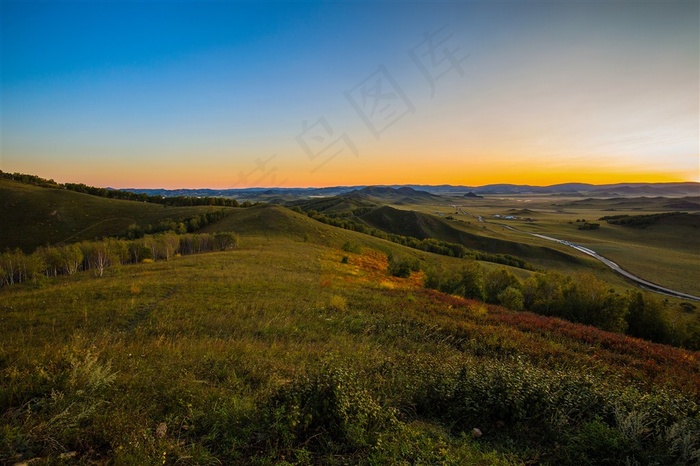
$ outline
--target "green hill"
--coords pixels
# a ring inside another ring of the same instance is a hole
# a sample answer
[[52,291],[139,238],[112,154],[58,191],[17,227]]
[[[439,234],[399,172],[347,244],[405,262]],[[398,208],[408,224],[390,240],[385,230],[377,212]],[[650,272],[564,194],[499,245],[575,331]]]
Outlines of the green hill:
[[582,265],[587,262],[573,255],[552,248],[511,241],[470,233],[454,226],[454,223],[435,216],[414,211],[396,209],[389,206],[383,206],[372,210],[360,216],[361,220],[370,226],[389,233],[411,236],[421,239],[428,238],[433,238],[464,245],[466,247],[493,254],[508,254],[527,259],[535,263],[548,264],[559,262],[566,264]]
[[360,199],[364,199],[380,203],[402,205],[434,204],[444,201],[440,196],[408,187],[395,188],[387,187],[372,186],[350,192],[339,197]]
[[275,205],[260,205],[244,209],[238,209],[233,211],[221,221],[203,228],[201,232],[235,231],[241,234],[252,234],[284,236],[301,239],[306,235],[311,235],[316,238],[337,232],[337,230],[313,220],[305,215],[294,212],[289,209]]
[[376,207],[379,205],[376,201],[371,200],[368,198],[360,195],[348,194],[349,195],[316,198],[300,201],[290,203],[290,205],[297,205],[305,211],[314,210],[328,215],[333,214],[349,214],[353,211],[360,209],[368,209]]
[[0,217],[2,224],[0,231],[0,251],[18,247],[26,252],[32,251],[39,246],[92,239],[106,236],[125,235],[130,224],[137,224],[143,227],[165,221],[173,221],[177,222],[214,210],[223,209],[203,206],[193,207],[165,207],[161,205],[139,202],[104,198],[67,190],[35,186],[6,179],[0,179]]

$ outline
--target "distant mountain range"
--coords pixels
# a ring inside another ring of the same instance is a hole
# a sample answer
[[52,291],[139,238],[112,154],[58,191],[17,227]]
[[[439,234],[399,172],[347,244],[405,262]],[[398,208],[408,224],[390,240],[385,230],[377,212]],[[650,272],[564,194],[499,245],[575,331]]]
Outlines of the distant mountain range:
[[[509,184],[491,184],[477,187],[458,185],[419,185],[341,186],[317,188],[266,188],[196,189],[141,189],[135,188],[121,189],[124,191],[169,197],[173,196],[226,197],[245,198],[334,196],[353,192],[374,197],[401,195],[414,196],[421,192],[437,195],[450,194],[464,195],[471,192],[478,195],[553,194],[561,194],[600,197],[659,196],[700,196],[700,182],[680,182],[678,183],[623,183],[598,185],[583,183],[566,183],[547,186],[540,186]],[[396,191],[388,192],[389,188]]]

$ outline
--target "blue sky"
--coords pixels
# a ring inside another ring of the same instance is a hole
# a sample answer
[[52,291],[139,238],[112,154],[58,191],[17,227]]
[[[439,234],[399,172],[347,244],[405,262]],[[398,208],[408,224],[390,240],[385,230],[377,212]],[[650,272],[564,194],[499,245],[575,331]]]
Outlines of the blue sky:
[[[319,186],[341,184],[422,183],[481,184],[491,182],[527,183],[698,180],[698,5],[694,2],[578,2],[404,3],[316,2],[310,3],[168,2],[2,2],[2,170],[25,172],[64,181],[119,187],[230,187],[249,185]],[[364,92],[380,81],[396,111],[392,124],[373,132],[359,113],[370,111]],[[431,67],[427,78],[409,52],[422,50],[427,36],[445,42],[433,51],[439,55],[447,47],[461,60],[459,67]],[[311,152],[298,142],[305,120],[309,126],[322,119],[331,132],[323,135],[340,151]]]

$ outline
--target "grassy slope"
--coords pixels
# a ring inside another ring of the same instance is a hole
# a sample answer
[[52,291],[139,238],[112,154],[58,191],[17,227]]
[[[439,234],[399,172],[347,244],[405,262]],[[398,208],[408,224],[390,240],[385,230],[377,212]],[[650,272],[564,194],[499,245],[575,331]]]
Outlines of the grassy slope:
[[361,215],[358,219],[372,227],[391,233],[416,237],[421,239],[430,237],[461,244],[469,248],[496,254],[509,254],[523,258],[543,269],[551,269],[563,273],[569,273],[584,270],[599,274],[619,288],[629,288],[630,284],[598,262],[584,254],[573,252],[570,248],[528,236],[509,234],[499,226],[477,223],[475,219],[461,215],[456,215],[456,220],[449,221],[433,215],[436,211],[446,215],[456,214],[453,203],[459,204],[462,200],[432,196],[414,203],[404,196],[405,202],[397,202],[396,196],[389,196],[386,201],[395,203],[390,205],[381,205],[381,199],[355,195],[347,195],[306,201],[302,203],[304,210],[313,209],[325,214],[346,213],[353,209],[364,207],[375,207],[374,209]]
[[461,244],[469,248],[485,252],[499,254],[509,254],[520,257],[539,265],[550,265],[556,263],[566,266],[575,266],[585,267],[590,261],[551,247],[508,240],[472,232],[458,222],[444,220],[435,216],[411,210],[401,210],[388,206],[382,206],[361,216],[362,220],[369,225],[390,233],[412,236],[420,239],[429,238],[434,238]]
[[135,223],[144,226],[168,219],[183,219],[210,211],[211,207],[164,207],[160,205],[103,198],[61,189],[45,188],[21,183],[10,180],[0,179],[0,217],[2,224],[0,231],[0,251],[17,247],[29,252],[42,245],[85,240],[107,236],[124,234],[130,224]]
[[[576,213],[558,214],[541,214],[537,223],[520,223],[513,225],[524,230],[546,234],[582,244],[619,263],[626,269],[646,279],[668,287],[696,295],[700,295],[700,265],[698,261],[700,250],[700,215],[688,215],[661,219],[657,224],[641,228],[610,224],[596,219],[606,215],[621,214],[633,215],[664,212],[657,210],[648,210],[640,211],[640,201],[632,201],[628,204],[621,201],[615,201],[615,205],[630,205],[634,210],[612,212],[605,209],[605,205],[588,201]],[[577,229],[576,218],[583,218],[600,223],[600,229],[584,231]],[[667,199],[654,201],[648,208],[652,209],[671,202]]]
[[[644,229],[633,228],[608,224],[596,219],[608,215],[636,215],[678,211],[683,206],[690,207],[698,201],[698,197],[674,198],[650,198],[576,199],[563,197],[522,195],[518,196],[489,196],[483,199],[465,200],[450,197],[442,206],[433,206],[445,215],[454,214],[454,209],[449,204],[459,204],[469,215],[455,215],[456,218],[464,220],[468,228],[479,228],[479,235],[543,246],[552,246],[550,242],[508,230],[488,222],[506,223],[518,229],[551,236],[579,243],[595,250],[643,278],[677,290],[700,295],[700,281],[700,239],[697,213],[690,218],[694,220],[671,225],[672,220],[663,220],[657,225]],[[578,230],[577,218],[600,223],[600,229],[586,231]],[[496,215],[519,215],[532,218],[535,222],[496,220],[492,218]],[[619,277],[608,277],[617,287],[625,284]],[[418,205],[409,208],[433,213],[427,207]],[[570,248],[563,246],[553,246],[557,249],[571,253]],[[479,223],[476,218],[480,214],[488,223]],[[556,268],[557,263],[550,263],[549,267]]]
[[[594,250],[620,264],[627,270],[653,282],[689,293],[700,296],[700,264],[698,260],[700,253],[700,230],[697,224],[669,224],[663,221],[658,224],[643,229],[625,226],[607,224],[604,220],[598,230],[584,231],[576,229],[575,225],[562,224],[539,227],[540,232],[579,243]],[[534,226],[529,225],[525,229],[536,231]],[[696,219],[700,224],[700,216]]]
[[[273,463],[281,460],[355,463],[368,455],[386,462],[468,464],[502,464],[536,460],[561,464],[570,454],[547,442],[535,428],[526,419],[545,408],[537,404],[521,421],[502,413],[476,420],[448,419],[450,410],[426,405],[421,387],[440,389],[445,376],[462,367],[487,372],[504,364],[508,374],[554,378],[561,370],[565,381],[584,371],[593,387],[599,386],[613,394],[634,388],[643,394],[661,390],[681,390],[697,402],[700,376],[697,354],[646,343],[547,318],[515,313],[422,289],[418,274],[406,280],[386,276],[386,250],[439,261],[457,260],[413,251],[371,237],[329,227],[275,206],[237,211],[216,228],[240,231],[242,247],[234,251],[178,258],[172,261],[110,269],[102,280],[86,273],[50,280],[39,287],[21,286],[0,290],[0,398],[5,426],[0,442],[5,452],[0,461],[39,457],[56,459],[59,454],[74,451],[79,461],[111,459],[118,463],[158,464]],[[332,444],[314,442],[328,437],[330,425],[286,448],[278,434],[270,436],[263,420],[272,395],[291,393],[303,373],[358,374],[363,390],[337,393],[373,398],[382,408],[396,407],[401,430],[387,430],[380,445],[335,451]],[[339,246],[348,239],[362,245],[359,255],[342,251]],[[485,435],[477,442],[459,432],[479,426]],[[349,264],[339,262],[347,254]]]

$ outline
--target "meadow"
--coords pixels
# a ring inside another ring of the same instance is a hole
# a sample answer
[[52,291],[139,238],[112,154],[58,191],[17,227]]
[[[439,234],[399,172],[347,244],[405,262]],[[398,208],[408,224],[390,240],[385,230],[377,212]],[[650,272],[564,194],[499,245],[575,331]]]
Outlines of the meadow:
[[[227,209],[204,224],[173,220],[172,213],[201,216],[209,207],[180,208],[93,197],[85,194],[31,186],[24,195],[29,206],[54,198],[61,212],[70,212],[69,204],[89,215],[109,215],[114,207],[133,220],[173,224],[173,232],[150,235],[143,229],[110,229],[114,237],[37,250],[31,275],[11,284],[5,269],[0,294],[0,464],[301,464],[475,464],[479,465],[696,464],[700,461],[700,354],[521,310],[525,302],[534,310],[587,320],[585,292],[594,291],[614,306],[615,322],[634,327],[623,306],[663,306],[655,297],[627,293],[633,287],[593,260],[580,259],[561,245],[516,233],[416,198],[418,215],[399,210],[358,206],[367,228],[383,227],[371,234],[357,232],[344,212],[359,204],[322,200],[338,210],[339,218],[272,205]],[[82,266],[61,275],[49,266],[53,251],[82,251]],[[677,315],[670,330],[693,329],[697,309],[669,300]],[[34,242],[40,238],[39,218],[16,216],[10,239],[25,227]],[[524,254],[519,266],[504,265],[498,252]],[[574,231],[575,223],[547,221],[581,236],[602,231]],[[491,215],[505,205],[487,205],[465,211]],[[485,280],[473,300],[469,277]],[[510,290],[506,300],[495,285],[501,278]],[[0,262],[24,258],[14,252],[0,254]],[[110,256],[104,268],[95,259],[101,250]],[[553,274],[548,265],[560,273],[589,273],[569,278]],[[634,238],[620,233],[619,243],[634,244]],[[405,227],[417,237],[397,235]],[[467,252],[463,258],[449,256],[456,250]],[[2,182],[16,193],[24,188]]]
[[[459,203],[465,211],[474,216],[481,216],[486,223],[482,225],[483,234],[493,234],[521,241],[531,241],[555,247],[552,243],[513,232],[493,224],[497,223],[509,225],[519,230],[547,235],[574,242],[590,248],[618,263],[631,272],[658,284],[696,295],[700,295],[698,255],[700,249],[699,220],[679,224],[663,222],[643,228],[613,225],[599,219],[605,216],[651,214],[679,211],[679,207],[691,205],[690,201],[681,201],[670,198],[630,198],[584,199],[568,197],[519,195],[515,196],[495,196],[482,199],[470,199]],[[581,230],[579,220],[598,223],[600,228],[592,230]],[[522,218],[518,220],[494,219],[494,215],[514,215]],[[473,224],[482,224],[476,218],[472,217],[467,220]],[[441,211],[455,213],[443,205]],[[571,252],[570,248],[562,247],[566,251]],[[522,221],[528,217],[533,221]]]
[[[517,312],[423,288],[423,271],[402,279],[387,274],[387,253],[414,257],[423,264],[458,264],[460,259],[437,256],[364,235],[324,225],[282,208],[242,209],[240,246],[234,250],[171,258],[167,261],[110,267],[101,278],[87,271],[1,289],[0,398],[3,415],[0,443],[0,461],[9,463],[33,460],[31,464],[606,464],[633,461],[643,464],[689,464],[698,459],[700,364],[695,353],[524,312]],[[255,217],[263,224],[277,226],[253,231]]]

